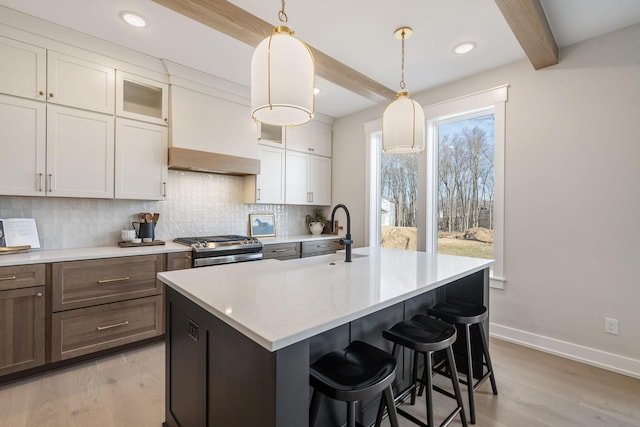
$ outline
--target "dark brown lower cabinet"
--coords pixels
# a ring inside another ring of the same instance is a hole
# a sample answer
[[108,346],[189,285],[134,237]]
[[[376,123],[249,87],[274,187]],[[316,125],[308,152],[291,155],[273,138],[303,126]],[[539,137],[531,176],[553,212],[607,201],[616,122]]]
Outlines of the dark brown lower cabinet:
[[173,290],[166,288],[166,384],[165,427],[245,427],[249,426],[272,427],[305,426],[308,419],[308,347],[306,341],[272,353]]
[[0,376],[43,365],[45,361],[45,286],[40,286],[0,291]]

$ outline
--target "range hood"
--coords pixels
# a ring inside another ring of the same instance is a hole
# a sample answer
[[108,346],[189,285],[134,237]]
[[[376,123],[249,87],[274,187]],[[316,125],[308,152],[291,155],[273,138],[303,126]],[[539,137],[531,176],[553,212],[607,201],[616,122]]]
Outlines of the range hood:
[[222,174],[242,176],[249,175],[256,175],[260,174],[260,160],[223,154],[176,147],[169,147],[168,166],[170,170],[180,170],[196,172]]

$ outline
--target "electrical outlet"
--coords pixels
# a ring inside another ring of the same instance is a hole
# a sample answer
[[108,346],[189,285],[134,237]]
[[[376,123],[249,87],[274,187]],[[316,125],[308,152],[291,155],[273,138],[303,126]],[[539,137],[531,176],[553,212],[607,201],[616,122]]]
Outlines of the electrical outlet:
[[197,342],[198,340],[199,342],[199,328],[197,324],[190,320],[188,320],[188,335]]
[[618,319],[611,318],[605,317],[604,320],[604,332],[609,334],[618,335],[619,327],[618,323]]

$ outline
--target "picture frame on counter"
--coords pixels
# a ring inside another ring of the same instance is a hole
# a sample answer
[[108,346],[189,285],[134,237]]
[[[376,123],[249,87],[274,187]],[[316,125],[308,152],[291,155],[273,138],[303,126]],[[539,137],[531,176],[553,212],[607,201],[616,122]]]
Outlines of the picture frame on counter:
[[275,214],[249,214],[250,236],[253,237],[276,237]]

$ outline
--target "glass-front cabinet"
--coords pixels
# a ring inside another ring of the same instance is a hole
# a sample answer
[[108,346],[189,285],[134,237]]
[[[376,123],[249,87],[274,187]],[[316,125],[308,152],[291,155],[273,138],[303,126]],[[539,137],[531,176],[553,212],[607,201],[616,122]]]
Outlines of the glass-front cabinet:
[[166,125],[168,124],[168,85],[164,83],[117,70],[116,75],[116,116],[125,117],[148,122]]

